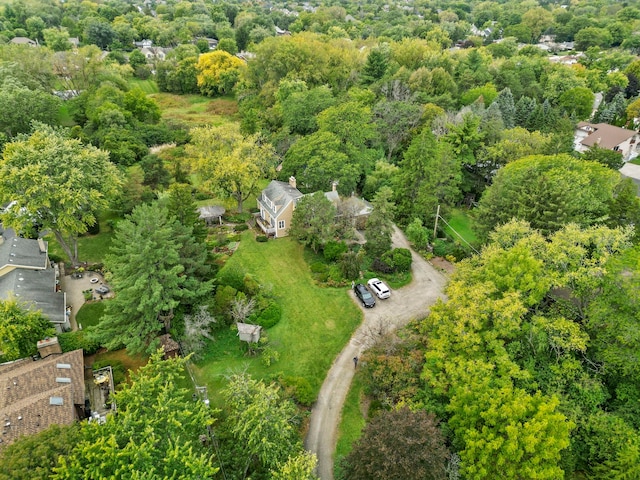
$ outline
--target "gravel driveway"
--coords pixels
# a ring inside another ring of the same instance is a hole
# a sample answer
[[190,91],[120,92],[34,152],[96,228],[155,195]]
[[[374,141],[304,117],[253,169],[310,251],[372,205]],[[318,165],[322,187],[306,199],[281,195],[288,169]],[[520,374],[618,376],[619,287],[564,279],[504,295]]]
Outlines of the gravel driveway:
[[[333,456],[337,440],[337,433],[341,412],[354,375],[354,357],[358,356],[374,343],[379,333],[388,332],[404,326],[412,320],[424,317],[438,298],[445,298],[443,292],[447,281],[446,277],[420,256],[412,251],[412,283],[400,289],[393,290],[390,298],[385,300],[376,300],[376,306],[372,309],[364,309],[364,321],[335,360],[322,386],[317,400],[312,409],[309,429],[305,442],[305,448],[318,456],[317,474],[321,480],[333,480]],[[410,248],[408,242],[400,230],[394,227],[393,241],[394,247]],[[351,290],[352,299],[362,306]]]

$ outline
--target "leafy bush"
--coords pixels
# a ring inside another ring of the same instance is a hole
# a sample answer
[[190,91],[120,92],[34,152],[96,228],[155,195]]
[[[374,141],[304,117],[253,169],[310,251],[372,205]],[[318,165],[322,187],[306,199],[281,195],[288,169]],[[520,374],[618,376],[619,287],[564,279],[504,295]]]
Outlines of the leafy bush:
[[373,262],[371,267],[374,271],[382,273],[389,274],[393,272],[393,266],[388,264],[385,260],[376,258]]
[[230,311],[232,303],[235,298],[238,291],[230,286],[222,285],[218,287],[214,296],[213,309],[213,314],[215,318],[220,320],[219,326],[228,325],[231,319],[230,315]]
[[254,207],[249,208],[249,213],[254,214],[254,213],[258,213],[260,210],[259,208],[254,206]]
[[253,275],[246,273],[243,279],[244,292],[250,295],[257,295],[260,289],[260,285]]
[[241,239],[241,237],[238,233],[234,234],[228,235],[228,238],[229,242],[239,242]]
[[328,266],[325,264],[321,262],[315,262],[310,265],[310,269],[312,273],[326,273],[328,270]]
[[238,213],[232,214],[228,213],[224,215],[223,214],[223,219],[228,222],[231,223],[245,223],[249,220],[250,220],[252,216],[251,213],[247,212],[241,212],[243,213]]
[[63,257],[60,256],[52,253],[49,253],[49,258],[51,263],[58,263],[64,261]]
[[339,265],[331,265],[328,272],[329,274],[329,278],[334,284],[338,284],[342,283],[344,279],[343,277],[342,270]]
[[392,258],[395,271],[404,273],[405,272],[409,272],[411,268],[412,260],[411,252],[409,249],[401,248],[394,248],[390,253]]
[[362,259],[358,252],[352,251],[347,252],[343,253],[340,259],[340,266],[342,273],[343,277],[349,280],[353,280],[359,277],[360,272],[362,265]]
[[100,233],[100,225],[98,220],[96,219],[95,223],[93,225],[89,225],[87,230],[87,234],[92,235],[96,235]]
[[246,272],[239,267],[234,265],[235,266],[228,266],[220,271],[218,275],[218,283],[221,285],[225,285],[230,286],[239,291],[245,291],[244,279],[245,279]]
[[248,224],[244,223],[237,225],[234,226],[234,231],[237,232],[241,232],[245,231],[249,228]]
[[433,245],[433,252],[435,256],[444,257],[452,253],[454,246],[452,242],[449,242],[445,239],[438,238],[434,240]]
[[424,227],[422,222],[420,218],[415,218],[407,227],[406,232],[408,239],[414,244],[417,249],[425,249],[429,241],[430,233],[428,229]]
[[278,303],[272,301],[258,316],[255,322],[265,328],[270,328],[276,325],[280,321],[282,314],[282,309]]
[[263,235],[260,235],[256,236],[256,241],[262,243],[267,242],[268,239],[267,236]]
[[275,363],[279,360],[280,354],[277,350],[272,347],[267,345],[262,349],[261,354],[261,361],[264,366],[268,367]]
[[57,335],[62,351],[67,352],[79,349],[83,350],[85,354],[90,355],[95,353],[100,347],[99,342],[93,340],[88,332],[83,330],[78,330],[71,332],[61,333]]
[[210,197],[207,193],[198,191],[194,195],[194,199],[197,201],[201,201],[210,199]]
[[313,390],[309,381],[303,377],[295,376],[297,377],[285,377],[282,381],[285,391],[294,398],[297,403],[304,406],[310,406],[315,399],[313,394]]
[[346,243],[342,241],[335,241],[331,240],[326,243],[324,247],[324,258],[328,261],[334,261],[338,258],[348,250]]

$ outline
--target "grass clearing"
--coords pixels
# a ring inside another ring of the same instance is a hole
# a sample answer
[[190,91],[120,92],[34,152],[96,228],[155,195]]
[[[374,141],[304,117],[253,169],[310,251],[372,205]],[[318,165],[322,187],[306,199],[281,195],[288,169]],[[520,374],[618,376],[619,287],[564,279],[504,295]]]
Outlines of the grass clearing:
[[[453,229],[469,243],[474,246],[479,244],[479,240],[474,231],[473,221],[468,212],[468,210],[453,209],[449,215],[445,219]],[[459,237],[448,226],[444,225],[444,229],[451,238],[459,240]]]
[[77,322],[82,325],[83,329],[98,324],[104,313],[105,309],[105,301],[91,301],[93,302],[84,303],[77,313],[76,318]]
[[362,404],[361,400],[364,394],[364,384],[361,379],[359,374],[355,374],[352,384],[343,408],[340,423],[338,429],[338,438],[334,457],[335,459],[334,466],[335,478],[343,478],[339,475],[341,459],[348,455],[352,448],[355,441],[359,439],[366,422],[363,413]]
[[215,392],[225,385],[224,375],[232,372],[245,370],[259,378],[267,378],[275,376],[298,376],[306,378],[317,393],[334,359],[344,346],[361,321],[362,313],[346,293],[346,289],[322,288],[316,285],[303,258],[303,247],[292,239],[284,238],[262,243],[256,242],[252,230],[242,233],[242,240],[238,249],[227,263],[227,267],[237,267],[256,276],[260,283],[273,288],[273,292],[282,307],[283,315],[280,323],[267,331],[270,343],[280,354],[280,359],[269,367],[262,364],[259,356],[246,356],[246,345],[239,341],[234,331],[219,332],[206,357],[194,365],[194,371],[200,383],[208,384],[209,392]]
[[144,80],[135,78],[131,78],[128,82],[131,88],[138,88],[142,90],[146,95],[154,94],[159,92],[158,86],[154,80],[150,79]]
[[212,125],[216,126],[231,122],[235,122],[239,121],[237,102],[234,98],[230,97],[210,98],[199,95],[178,95],[167,93],[155,93],[148,95],[158,103],[162,112],[163,119],[183,122],[192,126],[207,125]]
[[127,353],[126,349],[121,349],[119,350],[97,353],[94,361],[103,361],[107,362],[115,360],[122,363],[127,373],[127,380],[129,377],[129,370],[136,371],[148,362],[148,356],[141,354],[131,355]]

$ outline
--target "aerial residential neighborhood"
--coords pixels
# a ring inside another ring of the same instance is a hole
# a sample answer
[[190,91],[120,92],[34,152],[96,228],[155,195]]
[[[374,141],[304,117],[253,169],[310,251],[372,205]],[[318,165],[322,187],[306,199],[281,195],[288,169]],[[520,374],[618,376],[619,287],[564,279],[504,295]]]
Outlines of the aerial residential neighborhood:
[[640,41],[640,2],[411,1],[371,2],[201,0],[0,0],[0,465],[0,480],[65,479],[359,480],[640,479]]

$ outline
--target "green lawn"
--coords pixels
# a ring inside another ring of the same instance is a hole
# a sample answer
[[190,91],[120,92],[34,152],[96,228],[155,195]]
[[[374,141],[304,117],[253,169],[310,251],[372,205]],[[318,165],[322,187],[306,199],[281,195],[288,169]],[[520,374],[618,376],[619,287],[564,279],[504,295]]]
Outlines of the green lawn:
[[360,437],[365,424],[365,420],[362,410],[361,401],[364,385],[360,378],[356,373],[352,383],[343,408],[339,427],[338,428],[338,440],[336,446],[334,468],[336,478],[342,478],[338,475],[340,460],[344,457],[349,454],[355,441]]
[[247,356],[243,353],[246,349],[232,331],[219,333],[206,358],[196,364],[194,370],[200,384],[207,384],[213,402],[216,391],[224,385],[223,376],[231,372],[245,370],[261,379],[277,375],[305,377],[317,393],[334,359],[344,346],[361,320],[362,312],[350,299],[345,289],[320,288],[313,281],[308,267],[303,259],[303,247],[289,237],[262,243],[255,242],[252,230],[243,233],[239,248],[227,263],[228,267],[237,266],[255,275],[261,284],[271,286],[283,309],[283,317],[280,323],[267,331],[272,346],[280,352],[280,360],[269,367],[265,367],[258,356]]
[[69,111],[69,105],[67,102],[63,102],[58,112],[58,120],[61,125],[67,127],[71,127],[76,124],[72,116]]
[[236,100],[231,96],[216,98],[215,99],[198,95],[178,95],[167,93],[155,93],[148,96],[154,99],[160,107],[163,119],[168,120],[175,120],[183,122],[193,126],[204,125],[220,125],[231,121],[235,122],[239,120],[237,104]]
[[[448,224],[456,230],[459,235],[463,237],[466,241],[472,245],[478,245],[479,240],[473,229],[473,222],[467,210],[454,209],[447,216],[443,216]],[[445,230],[449,236],[456,240],[460,238],[448,227],[444,225]]]
[[105,307],[104,301],[96,301],[89,303],[84,303],[80,309],[77,313],[76,318],[77,322],[82,325],[83,329],[84,329],[90,326],[97,325],[99,321],[104,313]]
[[[114,212],[105,212],[99,216],[100,228],[100,233],[95,235],[84,235],[78,239],[78,251],[80,262],[99,263],[103,262],[104,256],[108,252],[113,236],[113,232],[111,228],[108,224],[108,220],[119,218]],[[58,243],[53,234],[49,234],[45,238],[49,243],[49,252],[67,262],[70,261]]]
[[130,87],[135,88],[140,88],[143,92],[147,94],[147,95],[156,93],[160,92],[158,86],[154,80],[150,79],[144,80],[134,78],[129,80]]

